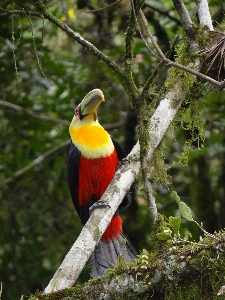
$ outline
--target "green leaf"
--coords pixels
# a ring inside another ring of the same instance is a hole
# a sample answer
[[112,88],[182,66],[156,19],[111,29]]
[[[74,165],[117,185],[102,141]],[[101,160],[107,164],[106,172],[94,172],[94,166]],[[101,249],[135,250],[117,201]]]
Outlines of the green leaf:
[[171,194],[171,198],[172,198],[176,201],[179,206],[180,203],[180,198],[177,193],[176,191],[172,191]]
[[159,240],[167,240],[172,239],[171,233],[173,232],[168,228],[167,228],[165,229],[161,232],[156,235]]
[[181,216],[189,221],[193,221],[193,219],[192,214],[190,209],[184,202],[180,202],[179,205],[179,209]]
[[176,217],[174,217],[170,216],[169,219],[169,223],[174,233],[177,234],[179,233],[180,226],[181,222],[181,218],[180,216]]

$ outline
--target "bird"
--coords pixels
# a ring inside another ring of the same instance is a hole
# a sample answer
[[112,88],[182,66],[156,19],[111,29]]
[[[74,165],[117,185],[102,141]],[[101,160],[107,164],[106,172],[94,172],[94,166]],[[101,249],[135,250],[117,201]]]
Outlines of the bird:
[[[106,205],[100,201],[101,197],[112,179],[116,171],[125,157],[122,149],[116,139],[110,136],[108,132],[98,123],[97,110],[100,104],[105,100],[103,92],[99,89],[94,89],[87,94],[76,108],[69,129],[71,140],[71,144],[68,159],[68,183],[71,196],[74,205],[82,224],[85,225],[94,209]],[[127,263],[132,262],[136,257],[136,252],[128,239],[124,234],[122,228],[122,220],[119,214],[119,210],[123,210],[129,206],[131,199],[129,191],[125,196],[100,240],[90,258],[91,272],[91,276],[95,278],[106,274],[107,270],[114,267],[122,258]]]

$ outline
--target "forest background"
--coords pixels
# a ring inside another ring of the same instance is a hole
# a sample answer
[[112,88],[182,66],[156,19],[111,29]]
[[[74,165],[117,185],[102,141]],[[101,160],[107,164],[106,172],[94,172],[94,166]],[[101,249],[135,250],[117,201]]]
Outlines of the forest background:
[[[4,299],[18,299],[46,286],[81,230],[81,225],[72,203],[67,184],[67,157],[70,142],[68,128],[76,106],[91,89],[99,88],[104,92],[106,101],[99,109],[99,120],[111,134],[118,139],[127,155],[137,141],[137,115],[130,103],[126,88],[119,77],[105,64],[65,35],[59,28],[46,20],[29,13],[8,15],[3,9],[34,11],[32,1],[18,1],[3,1],[0,5],[0,141],[1,146],[0,175],[1,184],[0,197],[0,280],[2,284]],[[194,92],[182,107],[172,126],[158,149],[153,182],[158,211],[168,217],[179,214],[176,202],[171,196],[171,191],[176,191],[180,197],[191,209],[195,220],[203,223],[206,230],[212,233],[225,227],[225,116],[224,91],[220,92],[204,83],[204,92],[199,88],[199,96]],[[61,1],[46,1],[48,10],[119,64],[122,65],[124,55],[126,31],[131,7],[130,1],[123,1],[115,5],[98,10],[112,3],[112,1],[81,1],[63,0]],[[151,30],[164,53],[172,60],[176,59],[178,46],[184,42],[184,32],[171,0],[153,1],[146,0],[143,9]],[[132,72],[135,84],[140,90],[150,74],[155,77],[150,89],[152,103],[149,112],[150,117],[165,90],[164,84],[169,66],[159,65],[160,59],[152,45],[146,46],[147,35],[142,36],[137,29],[133,51]],[[146,196],[142,183],[142,179],[140,175],[132,188],[132,203],[129,209],[123,213],[124,231],[138,251],[151,248],[151,223]],[[215,25],[221,31],[224,27],[224,15],[225,5],[219,0],[210,0],[209,5]],[[182,235],[198,241],[201,234],[200,229],[193,223],[183,220],[181,230]],[[195,20],[196,7],[195,1],[184,1],[191,16]],[[89,279],[89,268],[85,267],[77,283],[83,283]],[[195,105],[190,105],[192,97]]]

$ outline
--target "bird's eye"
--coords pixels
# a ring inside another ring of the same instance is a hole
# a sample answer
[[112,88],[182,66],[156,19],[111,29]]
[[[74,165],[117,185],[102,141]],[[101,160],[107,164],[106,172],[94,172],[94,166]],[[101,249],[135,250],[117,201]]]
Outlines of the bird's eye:
[[75,115],[78,115],[79,109],[78,111],[78,106],[75,110]]

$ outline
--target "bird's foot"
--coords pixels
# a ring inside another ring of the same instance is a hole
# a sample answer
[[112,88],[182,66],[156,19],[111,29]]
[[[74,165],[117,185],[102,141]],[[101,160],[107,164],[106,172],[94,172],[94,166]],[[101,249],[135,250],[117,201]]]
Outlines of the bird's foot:
[[130,160],[126,158],[124,158],[120,161],[119,162],[117,168],[117,170],[121,167],[127,163],[130,163]]
[[110,208],[110,205],[109,205],[104,202],[100,200],[96,201],[89,209],[89,215],[91,215],[96,208],[103,208],[107,207]]

